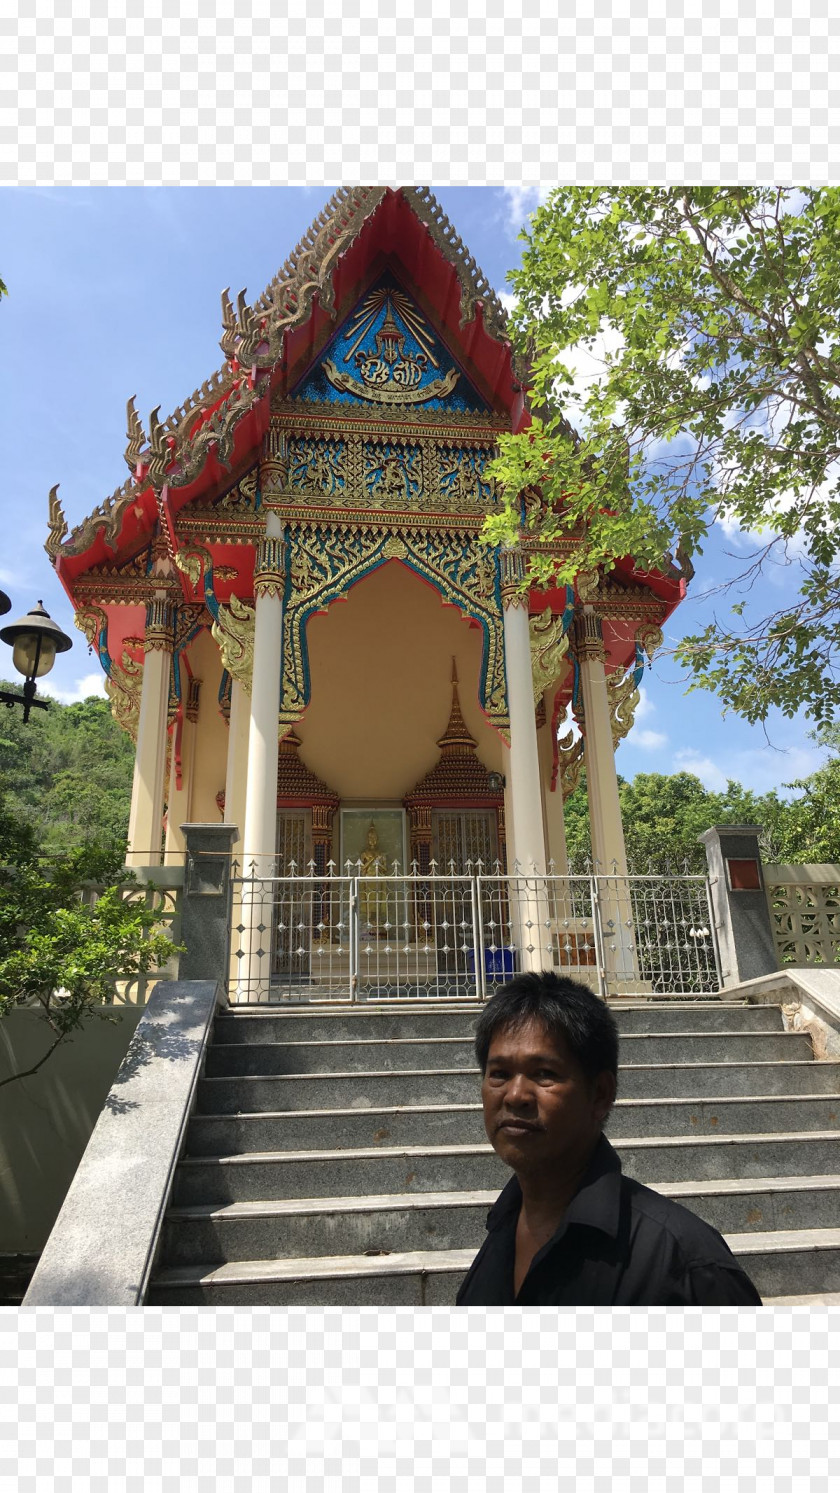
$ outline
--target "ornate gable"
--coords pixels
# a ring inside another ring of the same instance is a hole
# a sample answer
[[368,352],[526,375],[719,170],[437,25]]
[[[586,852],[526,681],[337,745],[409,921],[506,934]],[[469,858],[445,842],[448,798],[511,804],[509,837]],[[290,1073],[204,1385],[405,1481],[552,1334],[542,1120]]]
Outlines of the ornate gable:
[[491,413],[488,404],[464,374],[414,300],[388,272],[361,299],[332,338],[316,364],[291,393],[291,400],[363,410],[371,414],[412,413],[417,409],[432,410],[460,417]]

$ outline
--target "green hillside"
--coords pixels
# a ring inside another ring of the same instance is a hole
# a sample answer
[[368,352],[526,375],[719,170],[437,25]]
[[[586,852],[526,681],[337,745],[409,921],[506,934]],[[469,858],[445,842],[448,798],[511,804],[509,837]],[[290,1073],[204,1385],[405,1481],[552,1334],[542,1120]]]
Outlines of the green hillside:
[[[51,700],[48,711],[34,710],[25,726],[20,708],[0,708],[0,788],[7,810],[34,830],[40,851],[47,856],[74,849],[94,840],[124,840],[127,832],[134,758],[134,744],[113,719],[108,700],[91,696],[82,702],[66,706]],[[19,681],[1,686],[19,693]]]

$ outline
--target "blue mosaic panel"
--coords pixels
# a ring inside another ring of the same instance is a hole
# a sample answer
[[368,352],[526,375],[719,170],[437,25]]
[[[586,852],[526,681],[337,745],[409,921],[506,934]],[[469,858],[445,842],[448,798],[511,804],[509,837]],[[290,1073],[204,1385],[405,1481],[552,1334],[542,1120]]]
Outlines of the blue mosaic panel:
[[335,404],[373,411],[410,413],[416,407],[465,415],[491,411],[489,406],[466,377],[421,312],[392,275],[386,273],[362,299],[331,340],[316,365],[293,391],[292,398],[312,403]]

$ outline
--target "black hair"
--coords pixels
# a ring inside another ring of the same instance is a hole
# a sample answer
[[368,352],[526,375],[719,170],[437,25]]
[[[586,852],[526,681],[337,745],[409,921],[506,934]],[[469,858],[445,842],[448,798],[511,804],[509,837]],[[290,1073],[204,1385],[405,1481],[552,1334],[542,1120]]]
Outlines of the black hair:
[[474,1042],[475,1054],[481,1073],[485,1073],[492,1040],[499,1031],[519,1028],[530,1020],[539,1020],[553,1039],[562,1038],[581,1069],[590,1081],[606,1070],[617,1077],[618,1061],[618,1030],[615,1020],[606,1003],[580,982],[546,972],[518,974],[492,996],[483,1009],[477,1025]]

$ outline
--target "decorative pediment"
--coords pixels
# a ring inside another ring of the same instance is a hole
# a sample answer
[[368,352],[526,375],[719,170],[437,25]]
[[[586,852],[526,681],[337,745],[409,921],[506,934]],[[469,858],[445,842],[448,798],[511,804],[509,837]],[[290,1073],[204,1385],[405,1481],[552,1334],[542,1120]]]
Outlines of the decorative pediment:
[[372,413],[412,412],[418,408],[449,413],[461,418],[489,411],[490,407],[465,376],[418,305],[390,273],[385,275],[360,300],[290,397],[312,404],[361,408]]

